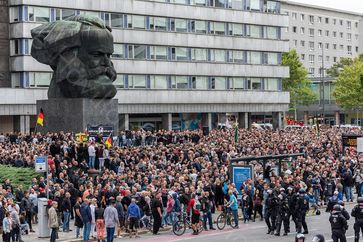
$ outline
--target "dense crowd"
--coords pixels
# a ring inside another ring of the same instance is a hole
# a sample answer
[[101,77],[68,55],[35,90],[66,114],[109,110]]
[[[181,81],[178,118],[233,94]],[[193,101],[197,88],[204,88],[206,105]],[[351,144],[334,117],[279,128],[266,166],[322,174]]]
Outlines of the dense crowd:
[[[341,140],[342,133],[362,134],[362,130],[353,128],[343,129],[336,127],[321,127],[319,132],[312,128],[300,128],[276,130],[264,129],[239,129],[239,141],[235,142],[234,129],[211,130],[207,136],[201,131],[160,131],[156,132],[140,131],[121,132],[114,140],[112,147],[106,145],[101,135],[89,142],[77,142],[71,133],[28,134],[0,134],[0,163],[20,167],[34,167],[34,161],[37,156],[47,156],[50,173],[48,177],[33,178],[31,187],[13,187],[10,180],[4,181],[0,194],[2,205],[0,216],[3,221],[4,241],[21,241],[22,233],[32,232],[32,225],[37,219],[37,198],[46,196],[48,190],[51,201],[49,211],[49,225],[52,230],[51,241],[55,241],[60,226],[63,232],[69,232],[70,219],[74,219],[76,237],[81,237],[87,242],[93,237],[98,240],[112,241],[113,234],[120,236],[122,229],[136,236],[138,227],[147,227],[152,219],[154,235],[158,233],[161,226],[172,225],[184,211],[191,213],[193,232],[197,234],[200,216],[204,218],[203,229],[213,229],[212,214],[227,207],[234,214],[238,229],[238,209],[241,208],[244,222],[255,221],[256,216],[266,221],[270,233],[279,234],[283,220],[283,207],[287,204],[286,213],[295,219],[297,232],[308,232],[303,211],[317,212],[323,203],[343,201],[353,201],[353,188],[360,197],[363,180],[363,155],[359,156],[354,148],[347,148],[343,156]],[[255,156],[289,154],[305,152],[304,156],[283,161],[280,175],[275,168],[277,164],[272,160],[265,164],[252,160],[254,175],[239,187],[232,183],[229,171],[232,158],[243,156]],[[286,224],[285,233],[290,231]],[[301,193],[305,199],[299,200]],[[294,195],[295,199],[288,199]]]

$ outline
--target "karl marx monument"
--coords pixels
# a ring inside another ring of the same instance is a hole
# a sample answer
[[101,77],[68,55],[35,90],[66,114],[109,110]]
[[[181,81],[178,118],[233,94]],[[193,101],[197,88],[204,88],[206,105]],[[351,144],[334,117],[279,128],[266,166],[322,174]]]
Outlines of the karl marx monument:
[[102,22],[99,18],[86,15],[81,15],[62,20],[44,24],[31,30],[31,34],[33,38],[33,42],[31,50],[31,55],[39,62],[50,66],[53,71],[53,75],[48,92],[48,100],[37,100],[37,110],[43,109],[45,118],[45,125],[39,129],[44,132],[53,131],[80,132],[85,130],[89,126],[105,125],[113,126],[114,132],[118,132],[118,99],[111,99],[116,95],[117,91],[113,84],[117,75],[112,63],[110,57],[113,52],[113,37],[111,33],[111,29]]

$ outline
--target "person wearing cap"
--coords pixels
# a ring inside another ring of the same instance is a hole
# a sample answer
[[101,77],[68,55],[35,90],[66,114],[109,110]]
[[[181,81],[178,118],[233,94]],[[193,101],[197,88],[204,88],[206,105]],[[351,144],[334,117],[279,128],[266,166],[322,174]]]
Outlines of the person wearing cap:
[[331,225],[332,234],[332,238],[333,242],[338,242],[338,241],[342,242],[346,242],[346,237],[345,235],[346,231],[348,228],[347,220],[345,218],[341,213],[341,207],[339,204],[335,204],[337,205],[334,205],[332,212],[330,216],[329,221]]
[[355,236],[355,240],[353,241],[357,242],[359,241],[360,231],[363,231],[363,197],[359,197],[358,196],[357,201],[358,204],[352,209],[351,216],[355,218],[354,228]]
[[312,240],[312,242],[325,242],[325,239],[323,235],[319,234],[318,234],[314,236]]

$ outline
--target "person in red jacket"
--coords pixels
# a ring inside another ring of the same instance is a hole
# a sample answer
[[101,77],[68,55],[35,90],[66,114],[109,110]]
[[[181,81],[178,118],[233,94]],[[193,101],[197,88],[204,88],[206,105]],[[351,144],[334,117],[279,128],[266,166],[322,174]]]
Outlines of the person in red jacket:
[[193,193],[189,202],[188,205],[188,206],[186,211],[189,215],[191,210],[192,213],[191,220],[193,232],[193,235],[197,235],[200,227],[200,217],[201,211],[200,213],[201,208],[201,204],[199,201],[198,197]]

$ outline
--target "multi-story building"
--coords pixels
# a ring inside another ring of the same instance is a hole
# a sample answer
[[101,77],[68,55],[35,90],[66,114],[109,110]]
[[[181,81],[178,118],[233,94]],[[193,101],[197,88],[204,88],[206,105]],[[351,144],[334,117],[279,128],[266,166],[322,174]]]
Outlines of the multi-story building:
[[356,123],[356,116],[342,110],[336,105],[335,99],[332,94],[335,87],[335,80],[327,75],[326,70],[343,57],[355,58],[363,51],[363,13],[357,13],[324,7],[298,3],[289,1],[282,1],[281,13],[289,15],[289,27],[282,31],[282,39],[289,39],[290,49],[296,49],[300,55],[300,59],[308,71],[310,77],[313,82],[312,88],[318,96],[317,103],[308,107],[298,107],[299,118],[307,120],[309,116],[322,115],[324,108],[325,118],[325,122],[330,124],[341,123]]
[[240,126],[247,126],[255,120],[273,121],[275,127],[281,123],[281,113],[288,110],[289,94],[282,91],[282,78],[287,77],[289,69],[281,66],[281,54],[289,50],[289,42],[281,39],[281,29],[288,27],[288,17],[280,13],[280,2],[273,0],[139,0],[112,0],[96,1],[88,0],[66,1],[28,0],[1,1],[0,34],[0,58],[6,62],[0,64],[0,119],[0,132],[17,130],[27,132],[35,125],[36,109],[35,104],[37,99],[46,99],[47,88],[51,79],[51,69],[47,66],[39,63],[29,56],[32,42],[30,30],[40,24],[84,13],[100,17],[113,31],[115,52],[112,57],[118,76],[115,84],[118,88],[120,129],[133,129],[138,127],[161,128],[170,129],[174,128],[215,127],[225,119],[227,113],[237,115]]

